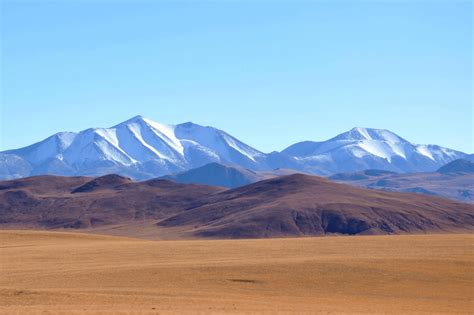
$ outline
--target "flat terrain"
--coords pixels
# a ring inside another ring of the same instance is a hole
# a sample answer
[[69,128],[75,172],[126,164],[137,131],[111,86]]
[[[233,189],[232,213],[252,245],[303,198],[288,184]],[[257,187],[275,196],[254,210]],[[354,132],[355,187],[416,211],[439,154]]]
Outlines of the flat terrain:
[[474,236],[465,234],[367,236],[245,240],[150,241],[108,236],[40,231],[0,231],[1,276],[0,281],[0,311],[5,314],[39,313],[44,314],[58,313],[69,314],[87,312],[101,314],[117,311],[121,314],[172,313],[273,312],[342,313],[352,312],[369,313],[469,313],[474,311]]

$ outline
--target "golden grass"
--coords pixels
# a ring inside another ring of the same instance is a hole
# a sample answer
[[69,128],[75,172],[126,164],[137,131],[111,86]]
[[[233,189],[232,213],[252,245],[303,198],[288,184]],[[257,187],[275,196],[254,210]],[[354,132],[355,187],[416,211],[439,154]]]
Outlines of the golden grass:
[[379,313],[416,314],[426,312],[435,313],[474,313],[474,264],[473,236],[464,234],[401,236],[373,236],[251,240],[236,240],[150,241],[108,236],[38,231],[0,231],[1,274],[0,283],[0,311],[6,314],[38,313],[43,314],[113,313],[117,314],[190,313],[264,313],[285,312],[306,313]]

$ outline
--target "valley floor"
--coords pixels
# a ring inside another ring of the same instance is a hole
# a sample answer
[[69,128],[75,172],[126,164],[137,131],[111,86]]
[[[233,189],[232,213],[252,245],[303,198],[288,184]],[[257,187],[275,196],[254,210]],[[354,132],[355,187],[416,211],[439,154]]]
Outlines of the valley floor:
[[369,236],[250,240],[229,240],[151,241],[119,237],[42,231],[0,231],[0,313],[7,314],[43,313],[79,314],[84,312],[100,314],[209,313],[271,313],[278,312],[313,313],[395,313],[399,314],[440,313],[469,313],[474,311],[474,236],[466,234],[399,236]]

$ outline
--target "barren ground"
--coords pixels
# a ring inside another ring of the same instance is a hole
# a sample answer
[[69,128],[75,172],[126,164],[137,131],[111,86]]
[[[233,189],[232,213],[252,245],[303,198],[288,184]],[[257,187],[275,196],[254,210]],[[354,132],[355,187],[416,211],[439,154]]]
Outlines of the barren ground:
[[149,241],[109,236],[39,231],[0,231],[0,312],[5,314],[44,313],[78,314],[84,312],[100,314],[209,313],[235,312],[262,313],[286,312],[309,313],[380,313],[417,314],[425,312],[434,313],[469,313],[474,311],[474,236],[465,234],[299,238],[288,239],[233,240]]

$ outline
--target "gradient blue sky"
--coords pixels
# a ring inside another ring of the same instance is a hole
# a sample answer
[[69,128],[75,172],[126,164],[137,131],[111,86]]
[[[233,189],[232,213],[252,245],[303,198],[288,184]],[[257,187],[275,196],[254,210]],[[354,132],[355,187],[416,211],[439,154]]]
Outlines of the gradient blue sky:
[[220,128],[262,151],[280,150],[293,143],[305,140],[323,140],[356,126],[386,128],[415,143],[434,143],[473,153],[472,1],[326,1],[216,1],[210,2],[188,1],[175,2],[73,1],[30,2],[1,0],[1,85],[0,150],[16,148],[33,143],[59,131],[111,126],[139,114],[164,123],[179,123],[188,121]]

